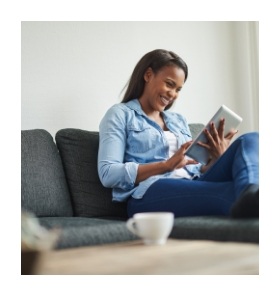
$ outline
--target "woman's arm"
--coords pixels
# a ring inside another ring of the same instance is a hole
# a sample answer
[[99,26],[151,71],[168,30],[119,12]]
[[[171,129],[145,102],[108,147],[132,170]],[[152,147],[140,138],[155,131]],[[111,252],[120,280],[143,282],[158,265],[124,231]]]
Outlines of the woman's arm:
[[169,172],[189,164],[197,164],[197,162],[186,158],[184,153],[191,143],[191,142],[184,143],[180,148],[169,160],[145,164],[140,164],[132,162],[128,162],[124,163],[124,159],[127,137],[126,130],[127,124],[126,120],[127,112],[123,106],[115,105],[107,111],[99,126],[100,136],[98,158],[98,171],[100,180],[105,187],[114,188],[120,188],[126,190],[132,189],[138,183],[152,176]]
[[178,150],[172,157],[165,161],[155,163],[145,164],[139,165],[137,174],[136,183],[138,183],[154,175],[161,174],[163,174],[183,167],[190,164],[197,164],[197,162],[193,160],[185,158],[185,153],[187,149],[191,144],[191,142],[186,142],[188,143],[183,144]]
[[108,110],[101,121],[99,128],[99,138],[98,165],[98,171],[99,177],[103,186],[111,188],[120,188],[126,190],[132,189],[134,186],[137,174],[138,164],[131,162],[124,163],[124,158],[126,146],[126,110],[121,105],[115,105]]

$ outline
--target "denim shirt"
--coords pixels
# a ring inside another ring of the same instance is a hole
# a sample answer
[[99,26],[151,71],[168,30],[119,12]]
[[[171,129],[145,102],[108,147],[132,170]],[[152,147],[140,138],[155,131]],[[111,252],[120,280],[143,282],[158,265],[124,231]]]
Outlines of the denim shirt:
[[[105,187],[113,188],[113,201],[123,202],[131,196],[137,199],[142,198],[148,188],[156,181],[160,178],[171,178],[172,172],[167,173],[150,177],[136,185],[135,183],[139,164],[164,161],[169,158],[169,146],[163,130],[159,125],[147,117],[142,108],[137,98],[126,103],[122,103],[116,104],[109,109],[101,121],[99,128],[100,137],[98,157],[98,172],[100,180]],[[162,116],[167,127],[177,137],[178,149],[184,143],[191,140],[192,138],[188,124],[184,117],[179,114],[169,111],[164,111]],[[201,175],[200,170],[201,164],[195,165],[188,165],[184,167],[192,177]]]

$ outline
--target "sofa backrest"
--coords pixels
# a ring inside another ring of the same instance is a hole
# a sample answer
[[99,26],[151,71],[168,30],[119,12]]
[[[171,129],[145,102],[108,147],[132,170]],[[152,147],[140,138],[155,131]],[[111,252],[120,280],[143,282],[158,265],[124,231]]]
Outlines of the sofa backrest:
[[189,124],[190,129],[192,136],[193,139],[195,139],[198,135],[200,131],[204,128],[204,124],[198,123],[191,123],[193,124]]
[[58,131],[55,137],[56,143],[61,156],[73,204],[74,214],[75,216],[86,217],[117,217],[125,219],[127,218],[126,209],[126,203],[112,203],[112,190],[108,188],[103,187],[99,179],[97,168],[97,160],[99,141],[99,133],[94,131],[89,131],[69,128]]
[[37,217],[50,216],[73,216],[73,211],[65,175],[60,157],[56,146],[51,135],[47,131],[40,129],[36,129],[34,130],[25,130],[21,131],[21,203],[22,209],[33,212]]
[[[58,131],[55,137],[56,143],[61,155],[66,176],[70,191],[75,216],[88,217],[116,217],[124,219],[127,219],[126,202],[122,203],[112,202],[112,190],[103,186],[100,181],[97,169],[97,159],[99,143],[99,132],[89,131],[69,128]],[[203,124],[191,124],[190,126],[193,137],[203,128]]]

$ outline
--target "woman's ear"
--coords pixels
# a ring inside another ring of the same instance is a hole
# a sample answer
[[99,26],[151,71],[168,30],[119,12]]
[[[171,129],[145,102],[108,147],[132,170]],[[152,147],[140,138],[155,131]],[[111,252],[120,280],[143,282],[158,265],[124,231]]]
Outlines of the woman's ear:
[[145,82],[149,82],[149,81],[153,74],[153,71],[151,67],[149,67],[146,71],[144,75],[144,78]]

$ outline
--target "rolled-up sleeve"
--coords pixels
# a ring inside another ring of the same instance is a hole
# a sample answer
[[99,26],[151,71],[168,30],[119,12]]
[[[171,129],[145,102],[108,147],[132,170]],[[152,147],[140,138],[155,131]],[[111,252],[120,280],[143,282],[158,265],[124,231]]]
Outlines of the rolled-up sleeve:
[[119,188],[125,190],[131,190],[135,185],[135,181],[137,176],[138,164],[133,162],[124,162],[124,158],[126,145],[126,111],[118,105],[115,105],[107,111],[100,124],[99,129],[99,133],[100,137],[99,141],[98,162],[98,171],[99,177],[103,186],[111,188]]

